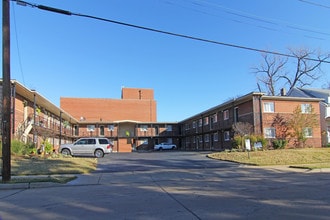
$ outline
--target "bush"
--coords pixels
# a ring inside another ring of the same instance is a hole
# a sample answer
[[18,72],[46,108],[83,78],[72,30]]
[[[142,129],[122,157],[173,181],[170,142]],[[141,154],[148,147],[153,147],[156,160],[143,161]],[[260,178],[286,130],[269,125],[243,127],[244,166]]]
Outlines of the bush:
[[274,149],[284,149],[288,143],[288,141],[284,139],[275,139],[274,141],[273,139],[273,143],[272,141]]
[[48,141],[45,141],[43,142],[44,148],[45,153],[49,154],[47,153],[52,153],[53,152],[53,148],[52,144]]
[[235,135],[233,139],[233,143],[231,144],[233,144],[233,148],[235,149],[239,149],[242,148],[242,144],[243,138],[241,136],[237,135]]
[[26,147],[24,143],[18,140],[15,140],[15,139],[11,141],[11,153],[15,155],[23,155],[27,153],[27,151]]

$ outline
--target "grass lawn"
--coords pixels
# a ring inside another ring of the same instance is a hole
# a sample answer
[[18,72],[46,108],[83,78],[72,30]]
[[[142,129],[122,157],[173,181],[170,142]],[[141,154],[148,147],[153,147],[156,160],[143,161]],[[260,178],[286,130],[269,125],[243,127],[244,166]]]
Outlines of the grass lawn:
[[[78,174],[89,173],[95,170],[97,165],[97,158],[69,157],[65,157],[61,155],[52,156],[48,157],[38,156],[29,157],[25,156],[15,156],[11,155],[11,176],[16,176],[10,179],[12,183],[23,182],[56,182],[63,183],[71,180],[75,178],[75,176],[66,174]],[[1,165],[0,170],[2,169],[2,161],[0,158]],[[30,179],[25,177],[30,176]]]
[[223,152],[213,153],[208,155],[210,158],[229,161],[246,164],[261,166],[286,165],[293,167],[299,167],[309,169],[330,168],[330,148],[306,148],[302,149],[295,149],[273,150],[262,151],[242,152]]

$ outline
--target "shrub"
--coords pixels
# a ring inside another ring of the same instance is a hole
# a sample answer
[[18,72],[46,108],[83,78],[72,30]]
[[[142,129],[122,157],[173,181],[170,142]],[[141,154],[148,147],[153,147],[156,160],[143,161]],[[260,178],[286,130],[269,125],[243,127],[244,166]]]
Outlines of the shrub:
[[274,141],[273,139],[273,143],[272,141],[274,149],[284,149],[288,143],[288,141],[284,139],[275,139]]
[[11,153],[15,155],[23,155],[27,153],[26,151],[26,147],[24,143],[18,140],[15,140],[15,139],[11,141]]
[[233,148],[235,149],[239,149],[242,148],[242,144],[243,138],[241,136],[237,135],[235,135],[233,139],[233,143],[231,144],[233,144]]
[[52,144],[48,141],[45,141],[43,142],[44,148],[45,153],[52,153],[53,149],[53,148]]

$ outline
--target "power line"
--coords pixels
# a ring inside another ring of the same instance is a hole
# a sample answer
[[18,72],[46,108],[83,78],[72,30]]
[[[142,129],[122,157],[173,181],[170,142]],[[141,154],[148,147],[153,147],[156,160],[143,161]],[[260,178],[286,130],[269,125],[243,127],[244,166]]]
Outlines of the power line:
[[325,5],[313,2],[305,0],[298,0],[298,1],[309,4],[316,6],[325,8],[330,9],[330,6]]
[[[296,56],[289,54],[281,53],[279,52],[260,49],[239,45],[216,41],[187,35],[171,32],[166,31],[158,29],[151,28],[123,22],[104,18],[99,17],[85,14],[71,12],[66,10],[51,7],[42,5],[34,4],[28,2],[17,0],[10,0],[17,2],[17,4],[24,6],[31,6],[32,8],[36,8],[56,13],[72,16],[76,16],[83,17],[96,20],[112,23],[125,26],[144,30],[159,33],[177,37],[204,42],[209,43],[225,46],[241,49],[257,52],[270,54],[287,57],[292,58],[297,58]],[[330,61],[326,61],[326,59],[320,60],[321,59],[307,58],[306,56],[305,60],[307,60],[326,63],[330,63]]]
[[[232,19],[225,17],[221,17],[231,21],[254,26],[258,28],[280,32],[286,32],[280,29],[290,29],[297,30],[305,32],[309,32],[315,34],[330,36],[330,33],[324,32],[320,30],[313,28],[296,24],[294,24],[281,20],[275,19],[271,19],[259,16],[230,8],[226,7],[219,3],[210,2],[206,0],[194,0],[192,3],[193,6],[197,6],[199,9],[197,11],[202,13],[211,15],[218,16],[217,14],[210,14],[206,9],[211,9],[218,11],[218,9],[222,11],[231,16],[237,17],[239,19]],[[191,9],[196,11],[195,8],[191,8],[180,5],[177,1],[172,2],[169,4],[174,4],[191,10]],[[245,21],[240,20],[239,17],[249,21],[252,21],[252,23]],[[267,24],[269,26],[274,26],[274,28],[267,27],[263,25],[263,24]],[[259,25],[255,24],[254,22],[264,23]],[[325,39],[317,38],[316,39],[324,40]]]
[[17,28],[16,21],[16,14],[13,6],[12,8],[14,16],[13,17],[13,21],[15,29],[16,44],[18,53],[18,57],[20,70],[22,77],[23,84],[25,85],[24,75],[23,71],[22,62],[21,58],[19,45],[18,38]]

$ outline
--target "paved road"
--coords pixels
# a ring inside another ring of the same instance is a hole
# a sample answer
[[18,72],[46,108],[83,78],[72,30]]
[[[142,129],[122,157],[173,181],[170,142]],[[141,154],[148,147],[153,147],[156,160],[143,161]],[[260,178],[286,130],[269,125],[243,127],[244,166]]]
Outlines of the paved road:
[[120,153],[108,155],[104,158],[100,159],[97,171],[92,174],[79,176],[77,180],[64,185],[33,185],[29,188],[0,189],[0,220],[15,219],[135,219],[139,220],[170,219],[301,219],[329,219],[330,213],[330,173],[301,171],[273,167],[266,169],[249,167],[231,163],[208,159],[205,153],[191,152],[154,152],[150,153]]

